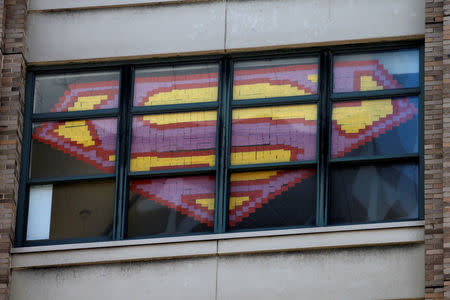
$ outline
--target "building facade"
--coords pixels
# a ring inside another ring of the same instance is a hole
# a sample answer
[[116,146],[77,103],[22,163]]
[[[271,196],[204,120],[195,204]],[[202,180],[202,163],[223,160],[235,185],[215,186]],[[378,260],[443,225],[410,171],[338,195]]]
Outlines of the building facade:
[[[95,0],[87,1],[7,0],[1,2],[0,186],[1,262],[0,290],[2,299],[148,298],[175,299],[183,297],[199,299],[443,299],[449,297],[446,222],[449,187],[446,154],[450,135],[446,133],[447,81],[448,1],[426,0],[385,1],[315,0],[249,1]],[[150,151],[153,143],[163,145]],[[251,133],[260,132],[261,141]]]

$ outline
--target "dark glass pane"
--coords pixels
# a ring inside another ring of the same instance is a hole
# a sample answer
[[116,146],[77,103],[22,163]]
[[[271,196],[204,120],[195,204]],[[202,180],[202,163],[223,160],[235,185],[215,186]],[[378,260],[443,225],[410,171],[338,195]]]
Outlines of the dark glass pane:
[[134,106],[145,106],[192,103],[205,102],[213,102],[217,101],[218,93],[218,65],[214,64],[205,64],[207,65],[195,66],[170,67],[156,68],[140,69],[135,72],[134,99]]
[[109,173],[113,173],[115,169],[117,119],[113,118],[106,119],[97,119],[73,121],[51,122],[37,123],[33,125],[32,143],[31,152],[31,167],[30,174],[31,178],[87,175]]
[[268,163],[308,160],[315,160],[316,150],[317,104],[303,105],[277,106],[240,109],[234,109],[232,115],[232,144],[231,163],[234,165]]
[[238,62],[234,64],[233,93],[233,100],[239,100],[280,97],[297,96],[317,94],[318,74],[318,59],[314,57],[312,58],[282,59],[273,59],[245,62]]
[[332,114],[332,158],[347,157],[355,157],[365,155],[392,155],[414,153],[418,153],[418,97],[411,97],[405,98],[359,101],[353,101],[334,103]]
[[138,116],[133,118],[130,171],[149,171],[185,168],[208,167],[214,167],[215,161],[216,127],[217,111],[202,111],[198,112],[176,113],[152,115]]
[[115,186],[114,181],[110,180],[106,181],[99,181],[76,183],[67,183],[50,185],[30,186],[27,240],[31,240],[89,238],[104,236],[110,237],[112,233],[115,190]]
[[418,219],[418,168],[417,164],[397,164],[395,165],[372,165],[355,167],[335,168],[331,169],[330,200],[328,214],[328,220],[329,224],[386,221],[413,219]]
[[383,90],[389,89],[419,87],[419,53],[418,49],[412,49],[410,50],[403,50],[351,55],[338,55],[334,57],[334,71],[333,75],[334,89],[334,93],[345,92]]
[[36,77],[35,83],[34,106],[33,113],[39,113],[77,111],[112,108],[117,108],[119,99],[119,80],[120,76],[119,72],[97,72],[93,73],[70,74],[62,75],[40,75]]
[[213,230],[214,222],[215,176],[185,176],[183,177],[163,178],[139,180],[131,180],[130,193],[128,205],[128,237],[152,235],[184,233],[197,232],[208,232]]
[[245,229],[267,227],[303,225],[314,225],[316,212],[316,178],[314,169],[303,169],[301,170],[285,170],[263,171],[239,173],[234,173],[231,175],[229,207],[229,229]]

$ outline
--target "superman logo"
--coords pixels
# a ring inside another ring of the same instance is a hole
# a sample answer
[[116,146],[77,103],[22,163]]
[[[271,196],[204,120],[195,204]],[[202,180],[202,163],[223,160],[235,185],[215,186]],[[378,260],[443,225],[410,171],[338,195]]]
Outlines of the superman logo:
[[[236,109],[232,110],[232,137],[231,160],[232,165],[315,160],[317,137],[317,104],[308,104]],[[217,111],[206,111],[137,116],[133,117],[130,160],[130,171],[148,171],[215,166]],[[417,122],[418,110],[417,100],[410,98],[398,98],[366,101],[351,101],[334,104],[331,119],[331,158],[343,157],[370,145],[379,139],[399,130],[406,124]],[[114,172],[116,139],[116,119],[90,120],[42,123],[34,132],[33,139],[54,148],[107,173]],[[296,170],[235,173],[230,177],[229,227],[237,226],[254,215],[272,201],[283,201],[283,195],[308,180],[315,177],[315,170]],[[215,178],[210,176],[188,176],[174,178],[139,180],[131,182],[130,190],[160,205],[165,206],[208,226],[213,227],[215,188]],[[233,98],[237,100],[317,94],[317,64],[237,70],[234,77]],[[142,106],[217,101],[218,87],[218,73],[210,73],[136,78],[135,87],[134,106]],[[401,82],[387,72],[376,60],[340,63],[337,70],[344,75],[334,80],[335,91],[377,90],[402,87]],[[71,111],[117,107],[119,82],[96,82],[70,86],[51,111]]]

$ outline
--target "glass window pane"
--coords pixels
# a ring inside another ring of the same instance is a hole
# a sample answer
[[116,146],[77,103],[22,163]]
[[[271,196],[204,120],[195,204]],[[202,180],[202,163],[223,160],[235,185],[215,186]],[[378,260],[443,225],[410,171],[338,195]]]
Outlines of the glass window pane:
[[173,169],[204,167],[213,167],[215,162],[216,129],[217,111],[202,111],[200,112],[174,113],[139,116],[133,118],[130,171],[134,172],[139,171],[149,171]]
[[199,66],[187,66],[177,67],[173,66],[169,67],[140,69],[135,72],[134,99],[134,106],[146,106],[193,103],[204,102],[213,102],[217,101],[218,93],[218,65],[214,64],[206,64]]
[[419,50],[417,49],[395,51],[350,55],[336,55],[334,58],[333,75],[334,93],[345,92],[365,91],[382,90],[400,88],[410,88],[419,86]]
[[355,101],[341,102],[333,104],[332,118],[332,158],[347,157],[355,157],[365,155],[393,155],[413,153],[418,153],[418,97],[411,97],[409,98],[383,99],[379,100]]
[[72,121],[50,122],[37,123],[33,124],[33,128],[31,152],[31,167],[30,174],[31,178],[46,177],[55,177],[114,173],[115,168],[116,150],[117,118],[105,118],[103,119],[96,119]]
[[90,238],[103,236],[110,237],[112,233],[115,190],[115,185],[113,180],[102,180],[98,181],[77,183],[68,183],[38,186],[34,186],[30,187],[30,201],[28,217],[28,223],[27,240],[47,240],[83,238]]
[[215,176],[202,176],[191,176],[137,180],[131,180],[130,193],[128,205],[128,237],[151,235],[183,233],[198,232],[209,232],[213,230],[214,222],[215,180]]
[[314,160],[316,153],[317,104],[311,104],[309,105],[301,105],[279,106],[252,108],[238,109],[234,109],[232,115],[232,138],[231,163],[234,165],[268,163],[308,160]]
[[315,169],[304,169],[300,170],[279,170],[236,173],[232,174],[230,180],[229,217],[229,229],[245,229],[265,227],[304,225],[314,225],[316,212],[316,174]]
[[233,93],[233,100],[239,100],[265,98],[295,96],[310,95],[317,94],[318,74],[318,59],[314,57],[310,58],[282,59],[273,59],[245,62],[238,62],[234,64]]
[[328,214],[329,224],[367,222],[418,219],[418,168],[417,164],[396,164],[394,165],[369,165],[365,166],[336,168],[331,169],[330,200]]
[[117,108],[119,99],[119,84],[120,72],[94,72],[90,73],[55,75],[40,75],[36,76],[35,84],[34,103],[33,113],[64,112],[83,111],[88,110],[112,108]]

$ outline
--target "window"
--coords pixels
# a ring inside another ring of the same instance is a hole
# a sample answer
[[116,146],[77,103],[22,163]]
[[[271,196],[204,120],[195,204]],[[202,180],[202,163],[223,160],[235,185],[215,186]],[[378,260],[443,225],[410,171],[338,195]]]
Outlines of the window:
[[33,68],[28,72],[23,151],[16,245],[29,245],[110,240],[181,234],[218,233],[265,228],[288,228],[423,219],[423,177],[422,46],[415,43],[344,47],[284,52],[152,61],[94,67],[90,66]]

